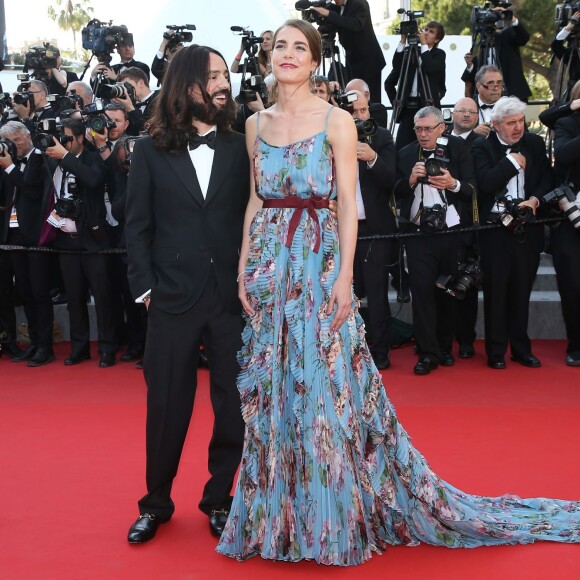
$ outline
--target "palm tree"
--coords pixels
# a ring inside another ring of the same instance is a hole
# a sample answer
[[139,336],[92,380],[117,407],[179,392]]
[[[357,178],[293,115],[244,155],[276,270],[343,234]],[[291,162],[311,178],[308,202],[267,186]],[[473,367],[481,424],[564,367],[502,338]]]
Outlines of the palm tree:
[[47,10],[50,19],[57,22],[58,27],[62,30],[70,30],[73,34],[73,43],[75,57],[78,53],[77,48],[77,32],[88,23],[94,10],[90,4],[90,0],[79,0],[75,3],[71,0],[54,0],[57,9],[53,6],[49,6]]

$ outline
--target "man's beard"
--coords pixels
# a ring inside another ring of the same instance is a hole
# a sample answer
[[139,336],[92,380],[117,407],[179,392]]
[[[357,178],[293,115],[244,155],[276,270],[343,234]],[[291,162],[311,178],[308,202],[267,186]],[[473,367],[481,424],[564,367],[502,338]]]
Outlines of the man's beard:
[[190,107],[190,111],[194,119],[208,125],[218,125],[229,116],[228,108],[227,106],[228,102],[223,106],[216,106],[213,101],[216,96],[223,94],[227,96],[229,101],[231,98],[229,90],[219,90],[210,95],[208,102],[200,103],[194,100],[191,100]]

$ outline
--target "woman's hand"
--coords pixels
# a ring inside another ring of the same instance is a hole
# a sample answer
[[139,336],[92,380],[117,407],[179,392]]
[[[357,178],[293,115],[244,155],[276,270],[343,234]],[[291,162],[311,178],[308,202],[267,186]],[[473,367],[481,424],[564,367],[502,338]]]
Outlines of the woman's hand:
[[337,332],[340,328],[350,313],[352,305],[352,295],[351,290],[352,280],[339,275],[333,286],[331,296],[326,311],[327,315],[331,314],[335,305],[337,306],[337,311],[331,324],[330,329],[333,332]]
[[254,316],[254,310],[250,302],[248,294],[246,290],[243,278],[243,274],[239,276],[238,285],[238,296],[245,312],[250,316]]

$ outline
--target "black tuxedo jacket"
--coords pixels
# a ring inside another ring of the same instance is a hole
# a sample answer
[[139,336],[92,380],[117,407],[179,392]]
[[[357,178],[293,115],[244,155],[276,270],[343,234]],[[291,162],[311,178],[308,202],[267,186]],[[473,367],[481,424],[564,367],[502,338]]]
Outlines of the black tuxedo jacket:
[[154,91],[146,101],[143,113],[139,105],[132,111],[127,114],[129,123],[126,131],[128,135],[137,136],[144,130],[147,120],[151,117],[154,103],[156,98],[158,97],[158,91]]
[[380,127],[373,137],[369,146],[379,154],[373,167],[369,169],[367,163],[359,160],[359,180],[366,218],[366,227],[369,235],[393,233],[396,229],[395,218],[389,206],[389,198],[395,182],[395,168],[396,154],[393,139],[389,131]]
[[[465,210],[462,206],[471,207],[471,202],[476,183],[473,159],[469,149],[461,138],[450,136],[448,143],[449,160],[448,169],[451,175],[460,182],[460,190],[456,193],[448,190],[444,192],[448,204],[453,204],[461,217]],[[399,149],[397,156],[397,182],[395,186],[395,194],[401,209],[401,217],[405,220],[410,221],[410,212],[414,197],[414,188],[409,185],[409,179],[413,166],[419,161],[420,147],[417,141]]]
[[[0,178],[1,194],[0,205],[6,208],[2,213],[1,241],[6,242],[9,229],[9,220],[12,207],[16,207],[17,216],[20,232],[30,244],[37,244],[39,239],[46,204],[45,193],[46,180],[41,173],[43,161],[41,155],[33,152],[29,157],[27,164],[23,173],[17,165],[10,173],[6,173],[2,170]],[[31,177],[37,174],[37,178]]]
[[558,177],[562,180],[570,180],[574,182],[576,188],[580,188],[580,113],[574,113],[557,121],[555,127],[554,150]]
[[[345,51],[347,65],[351,70],[353,77],[364,79],[375,74],[383,69],[386,63],[383,52],[376,37],[372,24],[369,6],[367,0],[348,0],[342,15],[340,13],[340,7],[335,5],[329,6],[330,12],[326,20],[338,29],[339,40]],[[372,95],[376,100],[378,95]]]
[[[529,40],[530,34],[519,20],[517,26],[510,26],[498,32],[494,32],[495,47],[498,62],[502,72],[507,94],[516,96],[521,100],[526,101],[531,96],[531,92],[524,75],[520,51],[520,47],[526,45]],[[476,56],[474,60],[474,65],[471,71],[465,70],[461,78],[465,82],[473,83],[475,91],[475,74],[479,67]]]
[[[433,105],[439,108],[446,91],[446,52],[436,46],[431,49],[421,54],[421,65],[430,88],[431,95],[433,99]],[[397,86],[401,73],[404,55],[404,51],[394,53],[392,65],[393,63],[393,67],[386,79],[384,85],[391,104],[394,104],[397,92]],[[409,68],[409,78],[405,92],[401,97],[403,104],[409,97],[417,68],[415,63],[411,62]],[[420,83],[418,81],[418,94],[422,107],[428,104]]]
[[118,74],[122,69],[126,68],[135,67],[141,69],[147,76],[148,82],[150,79],[150,71],[149,66],[142,62],[133,59],[126,63],[118,63],[110,67]]
[[[496,200],[504,196],[507,184],[518,172],[513,163],[507,158],[495,132],[492,131],[487,138],[480,137],[472,143],[471,148],[474,157],[478,188],[478,200],[482,220],[487,219]],[[535,196],[540,202],[544,194],[550,191],[553,186],[553,172],[547,157],[543,138],[526,131],[519,142],[521,152],[526,159],[526,166],[524,176],[525,182],[524,187],[526,199]]]
[[172,314],[182,314],[194,305],[203,292],[213,267],[224,307],[233,313],[240,313],[236,278],[245,209],[249,194],[249,166],[244,137],[237,133],[218,132],[212,169],[207,195],[204,200],[188,150],[176,156],[156,149],[150,136],[140,139],[135,146],[128,183],[125,232],[128,255],[128,278],[133,295],[137,297],[151,289],[153,302],[161,309]]

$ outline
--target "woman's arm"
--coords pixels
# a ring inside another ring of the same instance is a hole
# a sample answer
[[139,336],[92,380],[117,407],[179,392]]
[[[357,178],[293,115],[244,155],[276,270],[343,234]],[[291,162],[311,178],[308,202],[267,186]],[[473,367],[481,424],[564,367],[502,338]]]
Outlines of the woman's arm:
[[358,226],[355,196],[357,175],[357,156],[356,152],[357,134],[351,115],[341,109],[335,108],[330,114],[328,121],[328,134],[334,157],[334,163],[338,196],[338,224],[340,251],[340,269],[334,285],[328,307],[327,314],[331,313],[336,302],[337,312],[331,325],[331,331],[338,331],[350,313],[352,298],[351,290],[353,274],[353,266]]
[[253,315],[254,311],[249,301],[245,288],[243,277],[249,252],[249,234],[250,226],[254,217],[258,210],[262,208],[262,200],[258,198],[255,189],[253,161],[253,154],[257,132],[256,114],[246,120],[246,144],[249,158],[250,168],[250,195],[244,218],[243,235],[238,268],[238,295],[244,309],[248,315]]

